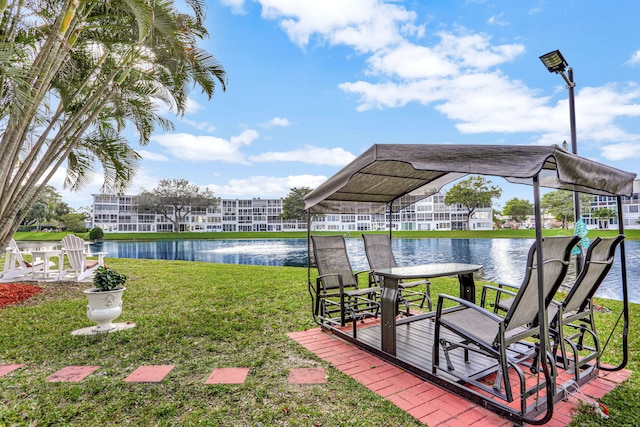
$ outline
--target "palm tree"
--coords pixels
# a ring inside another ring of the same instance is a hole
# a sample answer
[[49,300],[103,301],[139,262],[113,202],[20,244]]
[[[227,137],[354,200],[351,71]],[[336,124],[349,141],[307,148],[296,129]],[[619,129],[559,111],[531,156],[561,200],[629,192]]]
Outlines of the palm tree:
[[41,231],[41,227],[42,221],[45,217],[47,211],[47,207],[44,203],[35,202],[32,206],[27,216],[31,218],[32,222],[36,222],[36,231]]
[[598,228],[603,228],[603,223],[606,229],[610,218],[618,217],[616,211],[610,208],[600,208],[592,211],[592,216],[599,219],[598,224]]
[[139,144],[145,145],[156,128],[173,129],[172,123],[155,113],[154,102],[165,102],[178,116],[185,112],[188,86],[196,85],[211,99],[217,83],[226,90],[226,73],[215,57],[197,46],[197,41],[208,35],[204,25],[204,0],[186,0],[192,14],[178,11],[171,0],[132,0],[110,1],[74,0],[25,1],[0,2],[0,101],[0,134],[0,244],[6,242],[15,231],[23,215],[58,168],[66,164],[67,170],[66,186],[78,190],[91,178],[96,161],[103,167],[105,182],[104,191],[117,193],[124,189],[135,174],[140,157],[121,134],[127,127],[132,126],[139,136]]

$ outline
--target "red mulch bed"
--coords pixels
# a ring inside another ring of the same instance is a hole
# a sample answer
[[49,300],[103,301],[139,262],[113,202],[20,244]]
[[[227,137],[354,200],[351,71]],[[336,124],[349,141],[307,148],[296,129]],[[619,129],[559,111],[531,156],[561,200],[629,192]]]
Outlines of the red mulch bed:
[[12,283],[10,284],[0,284],[0,308],[10,305],[19,303],[28,299],[32,296],[44,291],[41,287],[22,283]]

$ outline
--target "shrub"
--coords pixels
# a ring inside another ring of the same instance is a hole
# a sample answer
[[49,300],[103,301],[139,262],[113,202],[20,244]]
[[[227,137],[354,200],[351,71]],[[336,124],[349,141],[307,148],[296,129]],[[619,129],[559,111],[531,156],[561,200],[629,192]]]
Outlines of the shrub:
[[104,233],[102,229],[98,227],[92,228],[89,234],[89,238],[94,241],[102,239],[104,235]]

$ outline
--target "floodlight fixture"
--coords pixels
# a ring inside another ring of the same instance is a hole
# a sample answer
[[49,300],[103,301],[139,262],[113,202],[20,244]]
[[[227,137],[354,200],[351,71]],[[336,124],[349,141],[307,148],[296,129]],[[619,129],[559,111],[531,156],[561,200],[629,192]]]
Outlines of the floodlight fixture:
[[558,73],[563,73],[568,66],[567,62],[559,50],[556,50],[540,56],[540,59],[547,68],[549,72]]
[[[555,50],[539,57],[542,62],[546,67],[549,72],[559,74],[562,76],[566,83],[568,88],[574,87],[575,85],[571,78],[568,78],[564,71],[567,70],[568,64],[567,62],[559,50]],[[569,68],[569,73],[571,73],[571,68]]]

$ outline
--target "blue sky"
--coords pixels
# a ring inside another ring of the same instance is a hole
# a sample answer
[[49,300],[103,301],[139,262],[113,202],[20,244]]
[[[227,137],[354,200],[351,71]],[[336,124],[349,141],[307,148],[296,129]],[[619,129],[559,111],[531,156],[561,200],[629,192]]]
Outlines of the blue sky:
[[[188,111],[182,118],[166,113],[176,125],[175,132],[156,132],[148,146],[140,147],[132,135],[132,144],[143,156],[142,168],[128,191],[136,194],[141,188],[152,189],[162,178],[185,178],[223,198],[284,198],[292,187],[316,187],[373,144],[382,143],[551,145],[570,141],[568,92],[561,76],[547,72],[538,56],[559,49],[574,70],[578,154],[630,172],[640,173],[640,31],[638,25],[640,2],[627,0],[608,3],[592,0],[539,1],[443,0],[423,1],[341,0],[208,0],[207,27],[211,36],[201,45],[219,59],[229,76],[227,92],[218,89],[211,102],[194,89]],[[97,180],[80,194],[61,191],[64,200],[75,207],[91,205],[90,194],[99,192],[101,181]],[[500,205],[512,197],[530,198],[530,191],[509,187],[504,180],[491,179],[505,190]],[[52,185],[61,190],[61,170]]]

